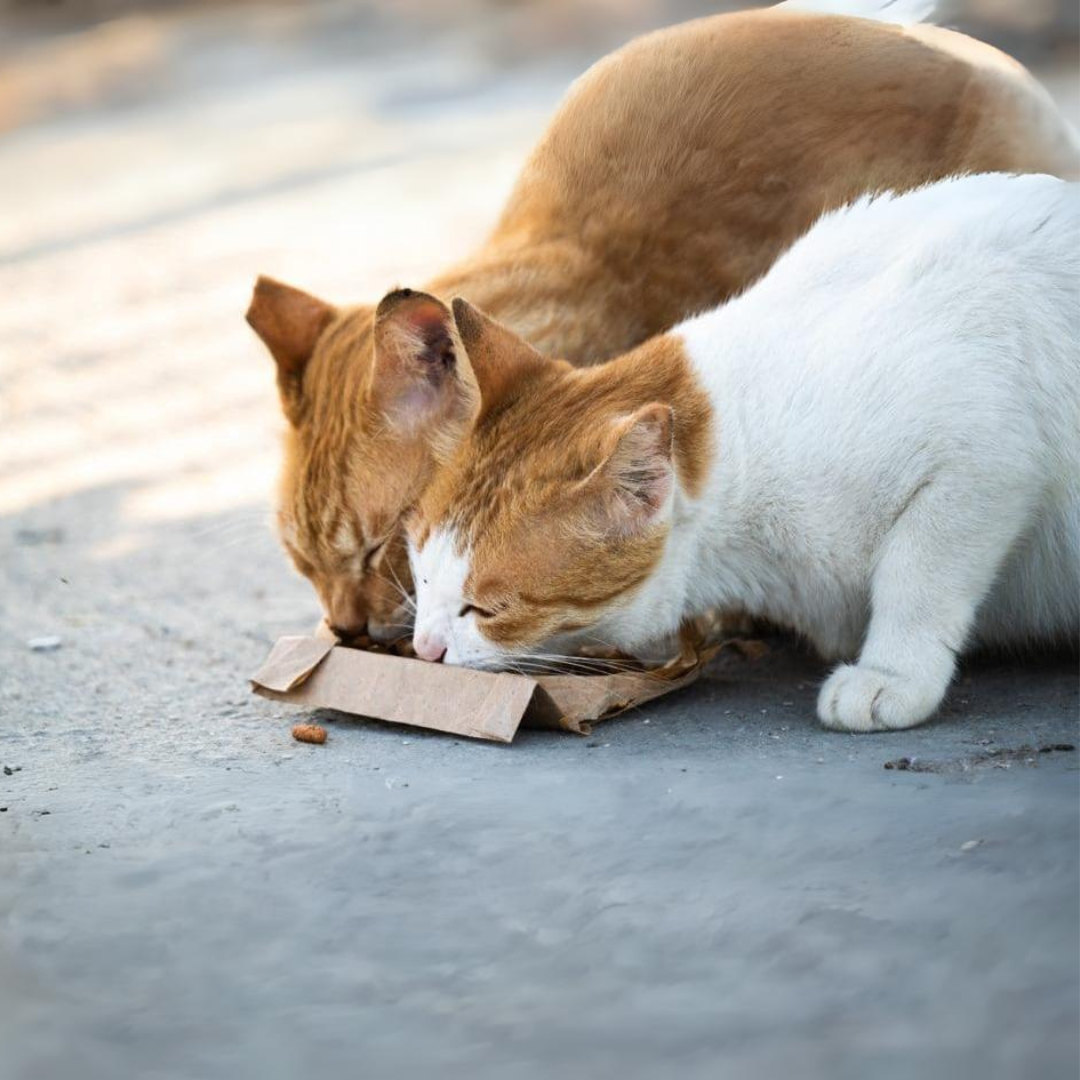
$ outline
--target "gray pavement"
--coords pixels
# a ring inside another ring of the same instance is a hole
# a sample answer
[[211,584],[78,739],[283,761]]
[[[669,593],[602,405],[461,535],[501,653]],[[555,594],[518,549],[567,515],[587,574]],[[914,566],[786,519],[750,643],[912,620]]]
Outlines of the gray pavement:
[[[136,30],[165,90],[27,121],[0,141],[0,204],[22,210],[0,218],[0,890],[0,1080],[272,1080],[298,1077],[645,1078],[1075,1078],[1080,1064],[1080,741],[1076,658],[982,659],[966,665],[939,720],[918,731],[863,737],[821,732],[812,715],[823,666],[781,637],[758,662],[725,655],[698,685],[577,737],[527,731],[509,748],[330,716],[325,747],[300,746],[288,734],[294,711],[250,695],[245,681],[277,635],[310,626],[317,612],[307,586],[290,574],[268,528],[278,421],[269,363],[240,320],[253,274],[265,270],[340,298],[375,296],[391,282],[413,283],[469,245],[490,219],[519,159],[581,56],[563,51],[559,63],[486,52],[468,32],[418,58],[414,40],[365,38],[362,65],[334,50],[299,52],[271,33],[235,40],[246,24],[209,14],[218,51],[191,53],[207,22]],[[34,651],[30,640],[52,635],[59,647]],[[128,49],[122,22],[106,43]],[[1068,71],[1048,80],[1073,95]]]

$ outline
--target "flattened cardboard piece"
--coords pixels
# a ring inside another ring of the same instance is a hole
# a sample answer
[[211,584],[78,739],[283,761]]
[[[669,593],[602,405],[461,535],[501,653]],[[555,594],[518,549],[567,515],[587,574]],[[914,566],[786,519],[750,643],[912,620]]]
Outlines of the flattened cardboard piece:
[[[253,690],[262,696],[312,708],[320,707],[474,738],[511,742],[537,687],[533,679],[508,673],[483,672],[336,646],[332,642],[310,639],[291,639],[287,649],[298,657],[315,654],[315,645],[323,648],[323,657],[308,669],[306,675],[283,690],[278,688],[285,680],[276,677],[277,686],[267,684],[261,676],[270,667],[272,676],[281,665],[270,663],[283,640],[278,642],[266,664],[252,679]],[[311,641],[314,647],[306,655],[297,640]]]
[[590,676],[568,675],[541,676],[537,678],[538,687],[526,716],[526,722],[538,726],[555,727],[583,735],[591,733],[591,722],[598,722],[689,685],[698,678],[704,665],[711,656],[712,652],[684,665],[678,662],[653,671],[629,672]]
[[284,693],[294,689],[305,681],[335,645],[335,640],[318,637],[298,636],[282,636],[274,645],[270,654],[262,666],[252,677],[252,682],[268,690]]
[[311,708],[330,708],[347,713],[477,738],[510,743],[521,723],[589,734],[591,722],[602,720],[695,682],[704,665],[723,645],[704,650],[690,647],[678,658],[656,670],[599,675],[558,675],[531,677],[434,664],[401,657],[341,647],[321,636],[279,638],[266,662],[252,678],[253,691],[265,697]]

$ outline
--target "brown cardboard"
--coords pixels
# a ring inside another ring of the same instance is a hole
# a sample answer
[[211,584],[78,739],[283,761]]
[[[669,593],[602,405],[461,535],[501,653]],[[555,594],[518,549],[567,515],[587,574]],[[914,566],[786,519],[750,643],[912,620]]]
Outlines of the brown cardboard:
[[681,657],[656,670],[599,675],[547,675],[534,678],[510,673],[493,673],[342,647],[318,635],[280,638],[263,665],[252,678],[253,690],[262,696],[310,708],[319,707],[476,738],[510,743],[522,722],[588,734],[590,724],[690,684],[697,678],[703,665],[722,645],[703,651],[687,649]]

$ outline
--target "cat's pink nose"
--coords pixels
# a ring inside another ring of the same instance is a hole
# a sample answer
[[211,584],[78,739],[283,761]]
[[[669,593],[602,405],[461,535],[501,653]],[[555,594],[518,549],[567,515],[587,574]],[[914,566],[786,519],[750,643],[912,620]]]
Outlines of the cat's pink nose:
[[433,662],[440,662],[444,657],[446,650],[446,642],[436,634],[424,632],[414,634],[413,641],[414,650],[419,658]]

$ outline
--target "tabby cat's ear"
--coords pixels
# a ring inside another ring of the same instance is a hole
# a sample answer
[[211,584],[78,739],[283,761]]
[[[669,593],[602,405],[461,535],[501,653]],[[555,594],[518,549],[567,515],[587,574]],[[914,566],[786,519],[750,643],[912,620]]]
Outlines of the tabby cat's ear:
[[467,351],[482,400],[482,410],[486,410],[501,398],[534,367],[551,363],[515,333],[492,319],[463,299],[457,298],[452,301],[454,320],[459,336]]
[[268,277],[260,276],[257,280],[246,316],[247,321],[266,345],[277,364],[278,382],[283,408],[290,421],[297,425],[302,413],[302,384],[304,370],[323,331],[336,314],[336,309],[318,298]]
[[674,419],[671,407],[661,403],[652,403],[614,423],[608,437],[605,458],[583,483],[591,514],[605,532],[626,536],[635,535],[662,521],[670,514],[674,488],[673,443]]
[[386,295],[376,309],[374,331],[375,363],[372,372],[371,395],[392,427],[401,432],[422,434],[435,444],[448,447],[478,413],[479,393],[468,355],[459,336],[451,311],[435,297],[409,289],[399,289]]

